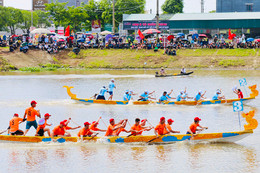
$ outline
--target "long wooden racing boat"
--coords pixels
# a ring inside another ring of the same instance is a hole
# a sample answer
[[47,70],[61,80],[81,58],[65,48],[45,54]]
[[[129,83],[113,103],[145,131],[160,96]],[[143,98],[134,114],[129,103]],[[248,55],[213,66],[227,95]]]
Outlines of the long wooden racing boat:
[[235,101],[241,101],[246,102],[250,101],[255,98],[259,93],[257,89],[256,91],[256,85],[251,86],[247,87],[251,90],[250,97],[241,99],[235,99],[217,100],[209,100],[191,101],[166,101],[159,103],[161,102],[155,101],[134,101],[133,104],[136,105],[140,105],[157,104],[175,105],[203,105],[220,104],[229,104],[234,102]]
[[[254,86],[249,86],[249,88],[251,91],[250,97],[241,99],[236,99],[218,100],[210,100],[192,101],[165,101],[161,103],[157,101],[134,101],[133,104],[136,105],[142,105],[157,104],[176,105],[189,105],[193,106],[198,105],[202,105],[221,104],[229,104],[235,101],[240,101],[247,102],[255,98],[259,93],[257,89],[256,91],[256,85],[252,85]],[[128,103],[128,101],[119,101],[97,100],[89,99],[77,98],[77,95],[72,93],[71,90],[72,86],[64,86],[67,90],[68,95],[74,100],[89,104],[101,104],[120,105],[127,105]]]
[[[183,141],[191,141],[222,142],[235,142],[244,138],[253,133],[253,129],[257,128],[258,124],[257,120],[253,118],[255,111],[251,111],[248,113],[243,113],[242,115],[246,120],[248,124],[244,125],[244,131],[231,132],[209,133],[203,133],[205,134],[200,133],[193,137],[189,134],[166,135],[164,135],[157,137],[153,135],[149,136],[129,136],[131,137],[124,136],[102,137],[86,137],[82,139],[86,142],[97,141],[111,143],[173,143]],[[16,142],[37,143],[42,142],[51,141],[49,137],[26,136],[18,136],[0,135],[0,141],[5,142]],[[63,137],[64,141],[69,142],[78,142],[80,138],[74,137]],[[57,139],[58,137],[54,138]]]
[[156,72],[155,77],[167,77],[180,76],[187,76],[195,72],[191,71],[191,72],[185,73],[178,73],[166,75],[160,75],[158,74],[160,73]]

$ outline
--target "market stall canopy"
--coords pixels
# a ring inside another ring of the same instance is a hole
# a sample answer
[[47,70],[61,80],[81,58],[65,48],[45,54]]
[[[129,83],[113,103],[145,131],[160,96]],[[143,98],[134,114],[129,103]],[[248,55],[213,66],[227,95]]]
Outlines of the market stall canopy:
[[156,29],[148,29],[144,31],[141,33],[146,34],[157,34],[158,32],[158,34],[162,32]]
[[254,41],[259,42],[260,42],[260,39],[257,39]]
[[112,34],[112,32],[106,30],[101,32],[100,31],[100,35],[105,35]]
[[42,28],[36,28],[38,29],[35,29],[29,33],[33,34],[51,34],[51,33],[48,29]]
[[106,36],[105,40],[108,41],[109,41],[110,37],[112,40],[113,36],[110,34],[106,35]]
[[192,39],[198,38],[200,36],[197,34],[193,34],[192,37]]

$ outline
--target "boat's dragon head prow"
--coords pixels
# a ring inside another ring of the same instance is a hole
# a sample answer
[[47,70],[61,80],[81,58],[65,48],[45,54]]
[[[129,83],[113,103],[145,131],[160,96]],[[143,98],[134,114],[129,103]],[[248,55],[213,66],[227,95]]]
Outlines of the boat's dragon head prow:
[[257,120],[253,118],[255,114],[255,113],[254,109],[253,111],[251,111],[247,113],[242,113],[242,118],[243,116],[246,120],[248,124],[245,124],[244,126],[245,130],[251,130],[256,129],[258,125],[258,121]]
[[67,89],[67,91],[68,95],[72,98],[77,98],[76,94],[74,94],[71,92],[71,88],[75,88],[72,86],[62,86]]
[[255,97],[259,95],[259,91],[256,89],[257,85],[255,85],[247,87],[251,90],[250,97]]

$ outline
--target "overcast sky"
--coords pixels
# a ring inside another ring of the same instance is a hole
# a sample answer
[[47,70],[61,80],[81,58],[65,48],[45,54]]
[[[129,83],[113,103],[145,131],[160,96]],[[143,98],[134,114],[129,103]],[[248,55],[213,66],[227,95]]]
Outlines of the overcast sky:
[[[4,0],[4,5],[7,6],[11,6],[17,8],[29,10],[31,10],[32,6],[32,0]],[[184,13],[200,13],[201,9],[201,5],[200,4],[201,0],[183,0],[184,2]],[[216,0],[204,0],[205,2],[205,12],[208,12],[212,10],[216,10]],[[156,1],[158,0],[146,0],[146,10],[152,9],[152,13],[156,13]],[[164,0],[159,0],[161,6],[165,1],[166,0]],[[162,12],[160,7],[160,13]]]

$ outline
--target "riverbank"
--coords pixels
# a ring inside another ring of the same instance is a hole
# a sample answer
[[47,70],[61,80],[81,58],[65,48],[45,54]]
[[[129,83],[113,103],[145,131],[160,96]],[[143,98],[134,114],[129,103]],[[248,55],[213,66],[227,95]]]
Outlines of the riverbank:
[[152,50],[105,49],[106,50],[94,49],[90,49],[82,50],[77,56],[70,50],[64,50],[57,54],[49,54],[44,51],[38,50],[29,50],[29,52],[25,54],[17,50],[14,52],[9,52],[7,48],[0,48],[0,67],[1,71],[19,70],[20,71],[50,71],[61,70],[80,69],[80,70],[101,68],[106,69],[156,69],[162,66],[172,69],[179,69],[184,66],[188,69],[260,69],[260,58],[259,49],[190,49],[178,50],[176,56],[163,55],[163,49],[156,52]]

